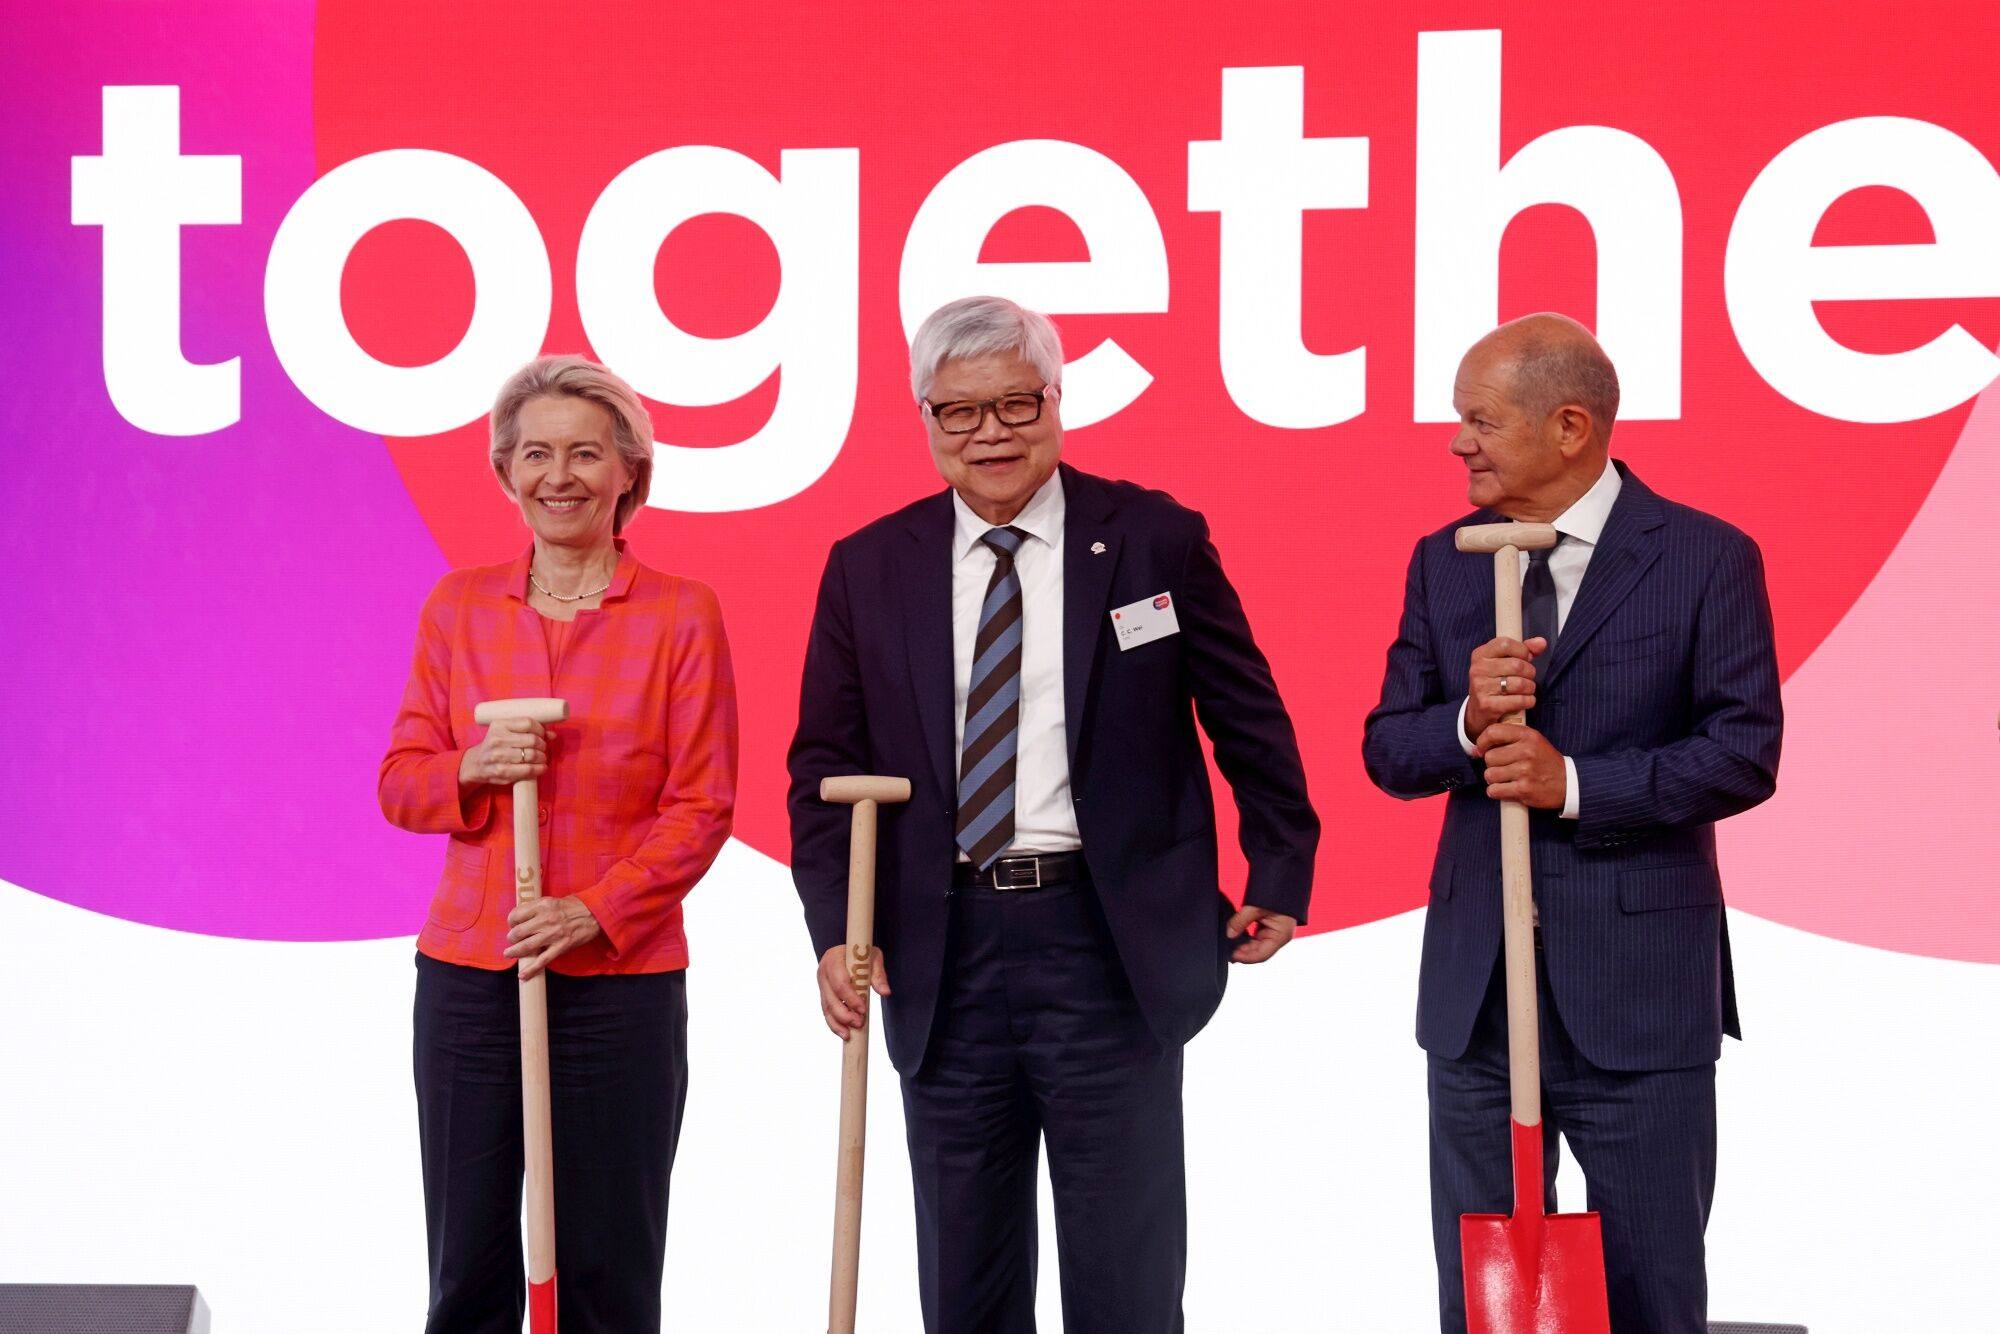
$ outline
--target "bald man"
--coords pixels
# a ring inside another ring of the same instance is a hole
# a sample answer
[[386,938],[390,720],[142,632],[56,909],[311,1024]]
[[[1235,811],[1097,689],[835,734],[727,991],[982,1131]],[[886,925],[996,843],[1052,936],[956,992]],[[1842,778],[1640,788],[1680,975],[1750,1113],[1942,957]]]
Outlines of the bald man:
[[[1705,1334],[1705,1232],[1715,1178],[1715,1066],[1723,1034],[1739,1035],[1713,823],[1761,802],[1773,792],[1781,735],[1779,682],[1761,558],[1754,541],[1721,520],[1660,497],[1607,453],[1619,396],[1615,369],[1589,332],[1570,319],[1545,313],[1502,325],[1464,356],[1453,389],[1459,427],[1451,443],[1477,510],[1420,540],[1410,563],[1399,635],[1389,651],[1381,700],[1365,722],[1364,761],[1375,784],[1400,799],[1449,794],[1430,889],[1420,975],[1417,1038],[1428,1054],[1432,1204],[1443,1332],[1466,1330],[1458,1219],[1465,1213],[1507,1213],[1512,1208],[1498,802],[1513,798],[1531,807],[1548,1207],[1553,1210],[1558,1132],[1576,1156],[1601,1219],[1614,1334]],[[1456,551],[1454,530],[1507,519],[1554,524],[1562,540],[1524,563],[1525,642],[1495,638],[1491,556]],[[1527,726],[1500,721],[1526,707]]]

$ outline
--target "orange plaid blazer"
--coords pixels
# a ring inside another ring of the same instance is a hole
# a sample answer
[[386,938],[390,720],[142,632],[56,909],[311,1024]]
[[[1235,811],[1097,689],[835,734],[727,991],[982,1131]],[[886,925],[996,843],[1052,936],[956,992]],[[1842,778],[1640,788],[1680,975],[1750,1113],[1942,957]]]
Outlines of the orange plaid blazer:
[[463,753],[485,735],[472,716],[475,705],[489,699],[553,696],[569,702],[569,720],[550,728],[549,764],[538,791],[544,893],[581,898],[602,926],[601,936],[556,958],[550,969],[565,974],[650,973],[686,967],[688,959],[680,901],[711,865],[731,830],[737,766],[737,722],[731,662],[716,597],[704,584],[645,568],[619,541],[620,561],[599,610],[580,612],[558,672],[552,674],[542,617],[525,603],[530,552],[508,564],[453,571],[438,582],[422,609],[412,672],[379,773],[379,800],[389,821],[409,831],[450,834],[441,879],[417,942],[419,951],[439,960],[495,970],[514,966],[503,954],[514,891],[511,788],[484,786],[461,793],[457,777]]

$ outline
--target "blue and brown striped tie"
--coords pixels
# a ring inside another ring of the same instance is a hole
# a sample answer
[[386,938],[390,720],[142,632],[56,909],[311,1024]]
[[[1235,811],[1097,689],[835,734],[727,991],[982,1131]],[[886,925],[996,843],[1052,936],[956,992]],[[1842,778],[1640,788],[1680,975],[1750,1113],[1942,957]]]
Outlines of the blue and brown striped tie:
[[956,842],[978,869],[988,868],[1013,840],[1015,825],[1015,788],[1022,650],[1022,588],[1013,561],[1028,534],[1011,526],[990,529],[980,538],[995,552],[995,565],[980,612],[967,695],[960,766]]

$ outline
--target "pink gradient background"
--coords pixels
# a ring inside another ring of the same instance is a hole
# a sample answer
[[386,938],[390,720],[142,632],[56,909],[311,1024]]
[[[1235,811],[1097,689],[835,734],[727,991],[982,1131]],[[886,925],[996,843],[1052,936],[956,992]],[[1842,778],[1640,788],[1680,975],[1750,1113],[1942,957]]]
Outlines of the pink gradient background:
[[[1732,904],[1823,935],[1907,952],[1990,962],[2000,961],[2000,876],[1994,852],[1995,791],[2000,789],[2000,586],[1994,542],[1995,497],[2000,495],[2000,385],[1982,393],[1928,499],[1858,603],[1784,686],[1788,722],[1779,790],[1770,802],[1722,826],[1718,836]],[[1829,521],[1823,540],[1841,541],[1844,523]]]
[[[432,440],[386,442],[326,419],[298,394],[272,356],[262,317],[262,263],[279,219],[315,176],[358,152],[395,144],[468,152],[520,191],[547,233],[559,291],[550,347],[580,346],[567,284],[577,222],[611,172],[650,148],[686,141],[734,144],[768,162],[772,146],[833,144],[851,124],[810,132],[819,108],[783,91],[793,64],[845,70],[843,117],[874,96],[860,58],[921,83],[913,48],[830,62],[764,44],[773,22],[715,15],[660,36],[639,9],[607,17],[643,40],[719,54],[700,77],[758,94],[663,114],[615,88],[598,93],[623,116],[605,162],[573,163],[532,142],[499,161],[514,130],[443,86],[455,75],[519,110],[553,94],[497,78],[537,34],[427,8],[250,3],[28,11],[11,17],[8,81],[0,85],[0,243],[7,275],[0,332],[16,384],[1,408],[21,466],[10,473],[1,602],[10,690],[27,702],[0,754],[0,877],[90,910],[180,930],[263,939],[357,939],[410,934],[420,922],[441,850],[385,825],[374,806],[374,769],[405,674],[416,606],[447,564],[494,558],[519,542],[517,522],[479,485],[478,425]],[[1620,426],[1625,455],[1668,494],[1737,518],[1812,469],[1845,469],[1830,487],[1840,506],[1748,525],[1772,557],[1788,665],[1788,735],[1778,797],[1724,828],[1724,876],[1733,905],[1826,935],[1923,955],[2000,962],[1990,809],[2000,772],[2000,600],[1985,539],[2000,473],[2000,392],[1929,422],[1861,429],[1788,408],[1748,376],[1712,305],[1721,224],[1685,142],[1668,152],[1690,212],[1686,421]],[[1078,463],[1169,485],[1216,516],[1220,541],[1288,687],[1301,686],[1313,783],[1330,819],[1319,926],[1365,920],[1416,905],[1436,810],[1397,807],[1363,790],[1354,745],[1410,540],[1459,510],[1440,427],[1410,427],[1405,378],[1371,385],[1370,414],[1341,444],[1387,436],[1399,472],[1368,473],[1383,541],[1352,553],[1356,590],[1336,609],[1360,642],[1278,626],[1300,533],[1338,497],[1285,491],[1297,441],[1247,426],[1214,385],[1213,264],[1170,191],[1187,140],[1213,137],[1220,64],[1307,61],[1313,94],[1345,77],[1383,79],[1385,115],[1406,127],[1417,20],[1359,20],[1401,64],[1391,76],[1277,6],[1246,15],[1215,53],[1167,32],[1189,93],[1165,114],[1076,133],[1135,171],[1168,229],[1177,325],[1117,333],[1161,379],[1126,419],[1072,440]],[[717,583],[745,671],[746,840],[782,859],[781,817],[772,800],[815,562],[770,553],[820,551],[838,532],[932,484],[894,412],[893,251],[923,186],[972,150],[1096,116],[1084,55],[1056,72],[1075,101],[1039,117],[967,111],[929,139],[878,108],[864,149],[863,385],[848,453],[816,492],[754,516],[642,515],[634,539],[648,558]],[[184,351],[195,362],[243,356],[243,421],[194,441],[152,437],[129,427],[106,399],[100,366],[99,232],[69,225],[69,158],[100,150],[100,88],[110,83],[181,84],[183,152],[243,156],[244,225],[184,232]],[[1961,50],[1952,22],[1908,17],[1909,55],[1826,109],[1747,102],[1685,139],[1734,154],[1715,191],[1732,205],[1756,165],[1803,130],[1863,111],[1927,116],[1987,147],[2000,119],[1962,62],[1926,64],[1919,49]],[[1532,95],[1539,128],[1590,120],[1557,89],[1528,90],[1518,71],[1565,40],[1561,22],[1469,3],[1423,19],[1425,30],[1507,23],[1509,112]],[[1405,231],[1408,162],[1378,140],[1374,208]],[[1188,417],[1258,448],[1153,451],[1164,426]],[[1371,364],[1407,356],[1407,301],[1398,314],[1326,345],[1369,341]],[[1590,240],[1579,227],[1528,253],[1535,270],[1574,269]],[[758,317],[754,292],[682,295],[742,326]],[[404,273],[390,244],[378,269],[350,265],[364,301]],[[1871,507],[1873,457],[1918,508]],[[1544,302],[1590,288],[1566,271],[1521,289]],[[434,346],[449,310],[409,315],[412,344]],[[1583,6],[1627,48],[1660,36]],[[1315,293],[1378,280],[1351,268],[1309,279]],[[752,286],[777,282],[776,265],[753,245],[744,255]],[[405,32],[427,22],[464,29],[463,49]],[[1316,694],[1330,664],[1361,664],[1360,677]],[[1832,54],[1804,44],[1792,50],[1799,78]],[[1312,114],[1308,133],[1378,132]],[[893,177],[896,211],[870,212],[883,176]],[[715,242],[725,270],[744,237],[725,228]],[[379,301],[355,322],[403,326]],[[1837,316],[1862,345],[1868,310]],[[402,256],[436,254],[436,238],[410,237]],[[1751,391],[1769,428],[1742,425]],[[447,246],[436,284],[455,291]],[[1879,26],[1891,8],[1856,6]]]

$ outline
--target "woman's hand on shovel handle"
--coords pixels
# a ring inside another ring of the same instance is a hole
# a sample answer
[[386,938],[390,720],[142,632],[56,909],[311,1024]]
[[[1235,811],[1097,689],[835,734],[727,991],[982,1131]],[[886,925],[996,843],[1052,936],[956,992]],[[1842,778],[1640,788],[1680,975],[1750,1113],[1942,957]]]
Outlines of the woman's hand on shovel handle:
[[509,945],[503,952],[506,957],[521,960],[519,979],[525,982],[543,971],[551,961],[569,949],[593,939],[601,933],[601,925],[585,904],[576,899],[542,897],[516,906],[509,915]]
[[[823,1017],[833,1035],[844,1039],[852,1032],[859,1032],[865,1024],[868,1001],[866,990],[855,985],[848,946],[844,944],[830,949],[822,957],[816,974]],[[883,957],[879,948],[872,948],[872,991],[884,996],[891,994]]]
[[[1227,921],[1226,934],[1230,939],[1243,938],[1231,954],[1232,961],[1249,964],[1261,963],[1275,955],[1295,934],[1298,923],[1293,917],[1247,904]],[[1254,935],[1246,934],[1253,923],[1257,926]]]
[[503,719],[492,724],[482,741],[466,750],[461,760],[459,779],[461,787],[484,785],[507,785],[529,778],[539,778],[548,767],[548,730],[543,724],[529,720]]

